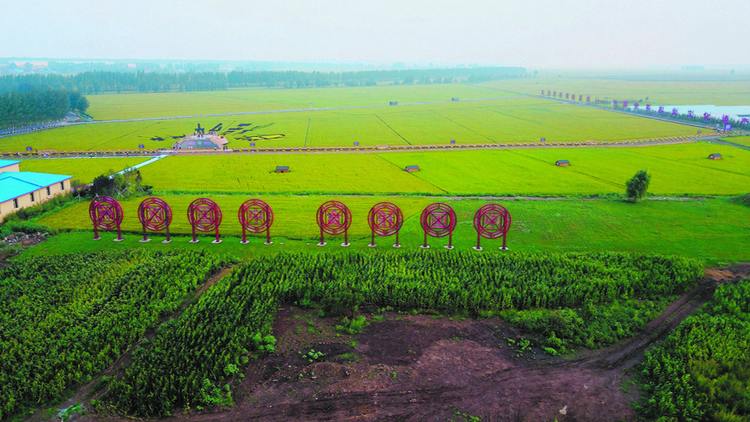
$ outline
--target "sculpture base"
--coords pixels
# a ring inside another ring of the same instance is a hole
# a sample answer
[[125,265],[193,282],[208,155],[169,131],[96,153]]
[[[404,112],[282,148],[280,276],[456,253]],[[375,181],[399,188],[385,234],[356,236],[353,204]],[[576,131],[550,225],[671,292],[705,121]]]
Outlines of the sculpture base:
[[341,247],[348,247],[352,244],[348,243],[343,243],[342,242]]
[[430,246],[428,245],[420,245],[420,248],[425,249],[430,249]]
[[245,240],[238,242],[241,244],[246,244],[250,243],[249,241]]
[[450,245],[445,245],[444,248],[450,250],[454,249],[454,246]]
[[113,240],[116,242],[120,242],[124,240],[124,238],[117,238]]
[[197,243],[201,240],[197,239],[192,239],[188,242],[191,243]]
[[149,238],[145,238],[147,239],[141,239],[140,238],[139,243],[148,243],[152,240]]
[[95,241],[97,241],[103,239],[100,237],[96,237],[92,239]]
[[263,243],[265,244],[263,245],[270,245],[274,243],[273,241],[268,241]]
[[160,243],[164,244],[168,244],[172,242],[172,240],[170,239],[168,240],[164,240]]
[[509,248],[507,247],[501,247],[498,249],[503,250],[509,250]]
[[210,243],[214,244],[218,244],[222,243],[222,240],[220,239],[216,240],[214,240]]
[[475,246],[471,248],[478,251],[482,251],[484,249],[480,246]]
[[401,245],[399,244],[395,244],[394,243],[393,248],[401,248]]
[[370,243],[372,244],[369,244],[366,246],[371,247],[375,247],[378,245],[374,243]]
[[318,245],[317,246],[323,247],[324,246],[328,243],[324,242],[320,242],[316,244]]

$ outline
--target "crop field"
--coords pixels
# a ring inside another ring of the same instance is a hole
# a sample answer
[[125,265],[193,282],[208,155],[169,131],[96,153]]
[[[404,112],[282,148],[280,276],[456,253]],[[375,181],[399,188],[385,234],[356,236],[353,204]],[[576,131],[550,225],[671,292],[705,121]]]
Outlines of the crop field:
[[[654,175],[648,192],[661,195],[734,195],[746,193],[750,184],[750,151],[724,145],[701,143],[640,147],[571,148],[364,153],[168,157],[140,169],[145,182],[161,192],[185,193],[214,192],[369,194],[496,195],[519,195],[548,196],[586,194],[622,193],[627,179],[640,169],[647,169]],[[292,172],[284,174],[273,173],[276,165],[289,165]],[[560,159],[570,160],[571,167],[558,167],[553,164]],[[708,160],[708,155],[715,152],[723,153],[724,160]],[[406,165],[420,165],[420,172],[405,173]]]
[[725,139],[726,141],[741,145],[747,146],[750,147],[750,136],[741,136],[737,137],[730,137]]
[[267,110],[302,109],[310,108],[310,102],[314,108],[364,106],[375,105],[387,105],[391,101],[406,103],[449,101],[455,96],[462,99],[503,97],[517,95],[512,93],[481,87],[459,84],[419,84],[415,85],[294,89],[272,89],[256,88],[221,91],[139,94],[113,94],[91,95],[87,97],[90,102],[89,114],[96,120],[130,119],[152,117],[166,117],[190,115],[231,113]]
[[577,95],[591,96],[592,102],[597,96],[601,99],[607,98],[623,100],[640,100],[660,105],[710,105],[725,106],[746,105],[750,104],[750,81],[632,81],[617,79],[558,78],[537,78],[494,81],[475,85],[483,87],[499,89],[499,92],[510,92],[533,95],[539,95],[542,89],[552,91],[573,93]]
[[[747,259],[750,248],[750,208],[721,199],[676,201],[645,201],[636,205],[619,201],[535,200],[499,201],[511,211],[513,221],[508,239],[511,250],[532,251],[597,251],[601,250],[638,251],[681,255],[698,258],[709,263],[734,262]],[[400,235],[400,241],[406,248],[416,248],[424,239],[419,217],[423,207],[437,200],[417,197],[384,198],[380,197],[299,197],[277,196],[260,197],[274,209],[275,218],[271,233],[277,243],[267,248],[257,236],[256,246],[235,244],[242,231],[235,214],[246,197],[209,195],[222,208],[224,216],[220,232],[235,238],[213,246],[207,240],[197,245],[189,245],[186,238],[179,238],[169,246],[153,242],[145,246],[160,249],[204,247],[222,252],[225,248],[238,256],[249,257],[254,255],[301,249],[310,252],[333,248],[338,249],[343,236],[336,236],[328,248],[315,247],[320,232],[315,222],[315,213],[320,204],[328,200],[341,200],[352,210],[353,220],[349,233],[354,248],[365,248],[371,235],[366,220],[369,209],[379,201],[391,201],[404,211],[405,223]],[[141,227],[137,218],[137,208],[141,198],[122,201],[125,215],[123,230],[132,232],[119,244],[109,241],[89,242],[92,233],[62,235],[59,244],[54,238],[28,254],[58,253],[82,247],[84,251],[120,247],[142,247],[137,241]],[[456,210],[458,222],[453,241],[457,247],[467,249],[476,244],[476,232],[471,221],[477,209],[490,201],[468,200],[443,200]],[[62,230],[75,229],[91,230],[87,202],[82,202],[42,219],[38,222]],[[191,232],[186,216],[187,206],[198,196],[165,196],[175,215],[170,232],[184,235]],[[439,239],[429,238],[430,245],[447,245],[447,238]],[[500,241],[482,241],[489,248],[500,247]],[[393,238],[379,240],[378,244],[389,245],[393,243]],[[105,239],[115,238],[113,233],[104,234]],[[210,240],[210,234],[201,235]]]
[[85,184],[92,182],[95,177],[107,173],[111,170],[117,172],[133,166],[149,159],[148,157],[131,157],[129,158],[87,158],[65,159],[60,158],[48,159],[28,159],[22,160],[20,167],[21,171],[37,172],[69,175],[73,176],[73,180],[78,180]]
[[142,145],[149,149],[171,147],[172,143],[194,130],[199,123],[208,130],[215,129],[229,140],[228,148],[249,148],[253,142],[256,147],[300,147],[353,146],[356,141],[362,146],[449,144],[452,139],[458,144],[536,142],[543,138],[550,142],[566,142],[591,140],[606,141],[689,135],[697,133],[692,127],[532,98],[507,99],[438,104],[303,112],[149,121],[140,121],[78,125],[0,139],[0,151],[16,152],[25,150],[29,146],[39,150],[102,150],[135,149]]

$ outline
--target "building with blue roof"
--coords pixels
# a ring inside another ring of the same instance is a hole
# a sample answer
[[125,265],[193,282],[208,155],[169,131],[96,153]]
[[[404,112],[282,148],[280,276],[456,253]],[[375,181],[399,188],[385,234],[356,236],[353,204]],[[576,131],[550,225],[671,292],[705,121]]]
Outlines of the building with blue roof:
[[6,216],[20,209],[35,205],[59,195],[68,193],[71,189],[70,180],[73,176],[31,172],[22,172],[19,167],[20,161],[0,160],[0,222],[4,221]]

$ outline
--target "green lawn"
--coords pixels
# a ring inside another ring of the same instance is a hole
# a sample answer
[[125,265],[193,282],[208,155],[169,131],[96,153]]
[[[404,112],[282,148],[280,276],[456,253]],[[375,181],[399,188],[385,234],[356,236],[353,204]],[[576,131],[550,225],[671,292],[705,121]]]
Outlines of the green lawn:
[[[677,201],[648,201],[635,204],[603,200],[586,201],[576,200],[522,200],[501,202],[512,213],[513,221],[508,240],[511,249],[533,251],[598,251],[602,250],[651,252],[663,254],[678,254],[705,260],[708,265],[750,260],[750,208],[730,203],[724,199]],[[263,238],[255,237],[250,245],[239,245],[237,236],[241,233],[235,212],[246,198],[233,196],[211,196],[223,208],[224,218],[220,232],[229,237],[220,245],[211,245],[207,235],[198,245],[190,245],[186,237],[178,237],[168,246],[155,241],[145,245],[138,243],[139,234],[127,234],[123,243],[113,243],[114,233],[104,233],[104,240],[93,242],[86,203],[76,204],[38,222],[62,229],[83,229],[88,231],[63,234],[31,249],[24,257],[45,254],[127,247],[170,248],[202,248],[231,253],[243,258],[286,250],[339,250],[343,235],[330,239],[329,246],[322,248],[315,246],[319,233],[315,221],[315,210],[327,199],[342,199],[353,211],[353,223],[350,232],[353,248],[365,249],[370,237],[365,217],[370,207],[384,198],[370,197],[263,197],[274,208],[275,218],[272,233],[275,243],[270,246],[262,245]],[[404,210],[406,221],[401,233],[401,243],[408,248],[416,248],[424,237],[418,220],[421,209],[432,201],[424,198],[389,198]],[[453,242],[459,249],[467,249],[477,241],[472,222],[473,213],[487,201],[471,200],[446,200],[456,210],[459,220]],[[190,201],[196,197],[182,196],[164,197],[171,204],[174,214],[172,233],[189,233],[185,212]],[[125,213],[124,230],[136,232],[140,230],[136,214],[139,198],[123,202]],[[495,254],[501,241],[484,241],[483,245]],[[429,243],[434,246],[446,244],[448,240],[430,238]],[[381,247],[393,244],[393,238],[378,240]]]
[[[649,193],[663,195],[735,195],[750,192],[750,151],[717,144],[700,143],[637,147],[565,148],[500,150],[476,150],[369,153],[259,155],[168,157],[141,169],[145,182],[161,192],[217,192],[365,194],[523,195],[546,196],[585,194],[623,193],[626,180],[640,169],[647,169],[653,175]],[[276,165],[290,165],[291,173],[277,174],[273,172]],[[403,171],[406,165],[420,165],[420,172],[410,174]],[[571,167],[558,167],[553,164],[560,159],[571,160]],[[714,152],[723,153],[724,160],[708,160],[708,155]]]
[[199,123],[208,130],[222,124],[220,133],[225,133],[231,148],[268,147],[291,147],[352,146],[357,141],[361,146],[382,145],[409,145],[448,144],[453,139],[458,144],[536,142],[543,138],[550,142],[566,142],[592,140],[605,141],[677,136],[695,134],[693,127],[532,98],[509,99],[422,105],[252,115],[79,125],[0,139],[0,151],[24,151],[30,146],[39,150],[102,150],[135,149],[142,144],[149,148],[168,148],[183,135],[192,133]]
[[750,147],[750,136],[741,136],[737,137],[732,137],[724,138],[726,141],[731,142],[736,144]]
[[119,171],[150,159],[150,157],[133,157],[129,158],[96,158],[62,159],[57,158],[51,159],[24,159],[20,165],[20,170],[24,171],[71,175],[73,179],[86,183],[92,182],[94,178],[100,175],[105,174],[110,170]]
[[622,100],[640,100],[654,104],[667,105],[714,105],[721,106],[746,105],[750,104],[750,81],[649,81],[627,80],[618,75],[610,79],[580,78],[562,77],[503,80],[477,84],[478,87],[494,88],[505,92],[509,91],[523,94],[540,95],[542,89],[551,91],[564,92],[591,97],[592,101],[597,97],[601,99],[607,97]]

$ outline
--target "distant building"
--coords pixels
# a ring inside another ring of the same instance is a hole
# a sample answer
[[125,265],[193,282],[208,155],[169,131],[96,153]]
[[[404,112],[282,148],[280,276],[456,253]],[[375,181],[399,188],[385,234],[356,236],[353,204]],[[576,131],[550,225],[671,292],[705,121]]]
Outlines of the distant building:
[[205,150],[224,149],[228,141],[225,137],[215,134],[212,132],[208,134],[195,133],[184,137],[175,143],[172,147],[173,150],[183,150],[188,149],[201,150],[199,149]]
[[720,160],[722,159],[722,155],[718,153],[713,153],[715,154],[710,154],[708,158],[711,159],[716,160]]
[[555,164],[558,166],[570,166],[570,164],[569,160],[557,160]]
[[50,199],[59,194],[66,194],[71,190],[70,180],[73,176],[31,172],[21,172],[19,167],[20,161],[0,160],[0,222],[4,221],[6,216],[20,209],[32,206]]
[[413,165],[409,166],[406,166],[405,171],[408,172],[416,172],[420,171],[420,169],[418,165]]
[[278,173],[289,173],[290,169],[289,170],[289,166],[276,166],[276,168],[275,172]]

